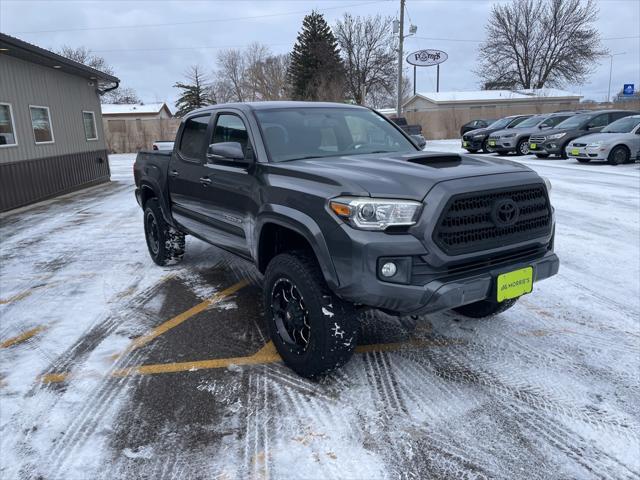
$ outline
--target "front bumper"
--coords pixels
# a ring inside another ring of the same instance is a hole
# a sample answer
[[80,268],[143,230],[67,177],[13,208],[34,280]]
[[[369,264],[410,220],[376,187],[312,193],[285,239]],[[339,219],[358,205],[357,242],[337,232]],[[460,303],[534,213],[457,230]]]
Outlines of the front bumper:
[[487,144],[488,144],[488,148],[492,151],[501,153],[515,151],[516,147],[516,137],[510,138],[503,138],[489,137]]
[[468,139],[462,139],[461,144],[462,148],[469,150],[481,150],[483,147],[483,143],[486,138],[487,137],[483,137],[479,139],[470,138]]
[[607,160],[610,149],[601,146],[591,147],[583,146],[585,147],[578,147],[570,145],[565,148],[566,155],[570,158],[582,159],[597,160]]
[[549,140],[542,143],[538,143],[532,142],[529,143],[529,149],[532,154],[537,154],[560,155],[563,153],[564,149],[560,140],[556,141],[557,140]]

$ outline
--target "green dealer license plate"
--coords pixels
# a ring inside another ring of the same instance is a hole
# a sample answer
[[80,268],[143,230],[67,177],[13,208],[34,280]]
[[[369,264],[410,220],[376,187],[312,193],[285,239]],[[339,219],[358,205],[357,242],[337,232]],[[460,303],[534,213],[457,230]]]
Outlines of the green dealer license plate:
[[508,299],[513,299],[532,292],[533,286],[533,267],[527,267],[521,269],[499,275],[497,278],[497,301],[501,302]]
[[467,147],[469,143],[467,141],[463,141],[463,147]]
[[578,149],[572,149],[571,151],[571,155],[574,156],[579,156],[580,154],[580,150]]
[[530,150],[534,150],[537,149],[537,144],[535,143],[531,143],[530,146]]
[[496,141],[494,140],[489,140],[488,144],[491,146],[495,146],[496,145]]

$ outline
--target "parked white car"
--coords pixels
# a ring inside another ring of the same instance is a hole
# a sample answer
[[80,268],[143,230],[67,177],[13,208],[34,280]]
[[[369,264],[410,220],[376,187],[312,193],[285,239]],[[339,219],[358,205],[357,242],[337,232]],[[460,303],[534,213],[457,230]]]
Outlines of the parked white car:
[[153,143],[152,149],[158,151],[172,151],[174,147],[174,142],[172,141],[157,141]]
[[601,132],[580,137],[570,142],[566,148],[566,153],[569,158],[575,158],[582,163],[587,163],[593,160],[603,160],[614,165],[640,160],[640,115],[634,115],[619,119],[605,127]]

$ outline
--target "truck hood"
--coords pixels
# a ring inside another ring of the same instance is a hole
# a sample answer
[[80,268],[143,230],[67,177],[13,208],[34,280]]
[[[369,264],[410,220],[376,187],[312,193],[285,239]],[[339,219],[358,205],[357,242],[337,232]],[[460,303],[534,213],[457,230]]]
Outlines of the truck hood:
[[634,137],[634,134],[628,133],[594,133],[577,138],[575,142],[590,144],[588,143],[602,142],[605,144],[616,142],[620,140],[623,140]]
[[422,152],[415,153],[379,154],[368,154],[348,156],[325,157],[320,159],[311,159],[297,160],[276,164],[280,174],[297,176],[342,187],[344,193],[377,197],[403,198],[417,200],[422,200],[433,186],[440,182],[460,178],[533,171],[524,165],[506,160],[491,158],[477,158],[469,156],[448,153]]

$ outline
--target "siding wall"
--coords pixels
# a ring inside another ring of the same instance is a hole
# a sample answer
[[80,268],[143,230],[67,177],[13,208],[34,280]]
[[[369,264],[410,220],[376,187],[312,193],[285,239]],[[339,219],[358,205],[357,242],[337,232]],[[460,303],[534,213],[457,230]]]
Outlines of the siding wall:
[[[89,80],[84,78],[5,55],[0,55],[0,102],[11,103],[18,146],[0,147],[0,212],[89,185],[109,180],[109,169],[100,106],[100,99],[96,91],[96,86],[88,86]],[[48,106],[55,143],[36,145],[32,128],[29,105]],[[98,140],[86,141],[82,115],[82,111],[94,111]]]

